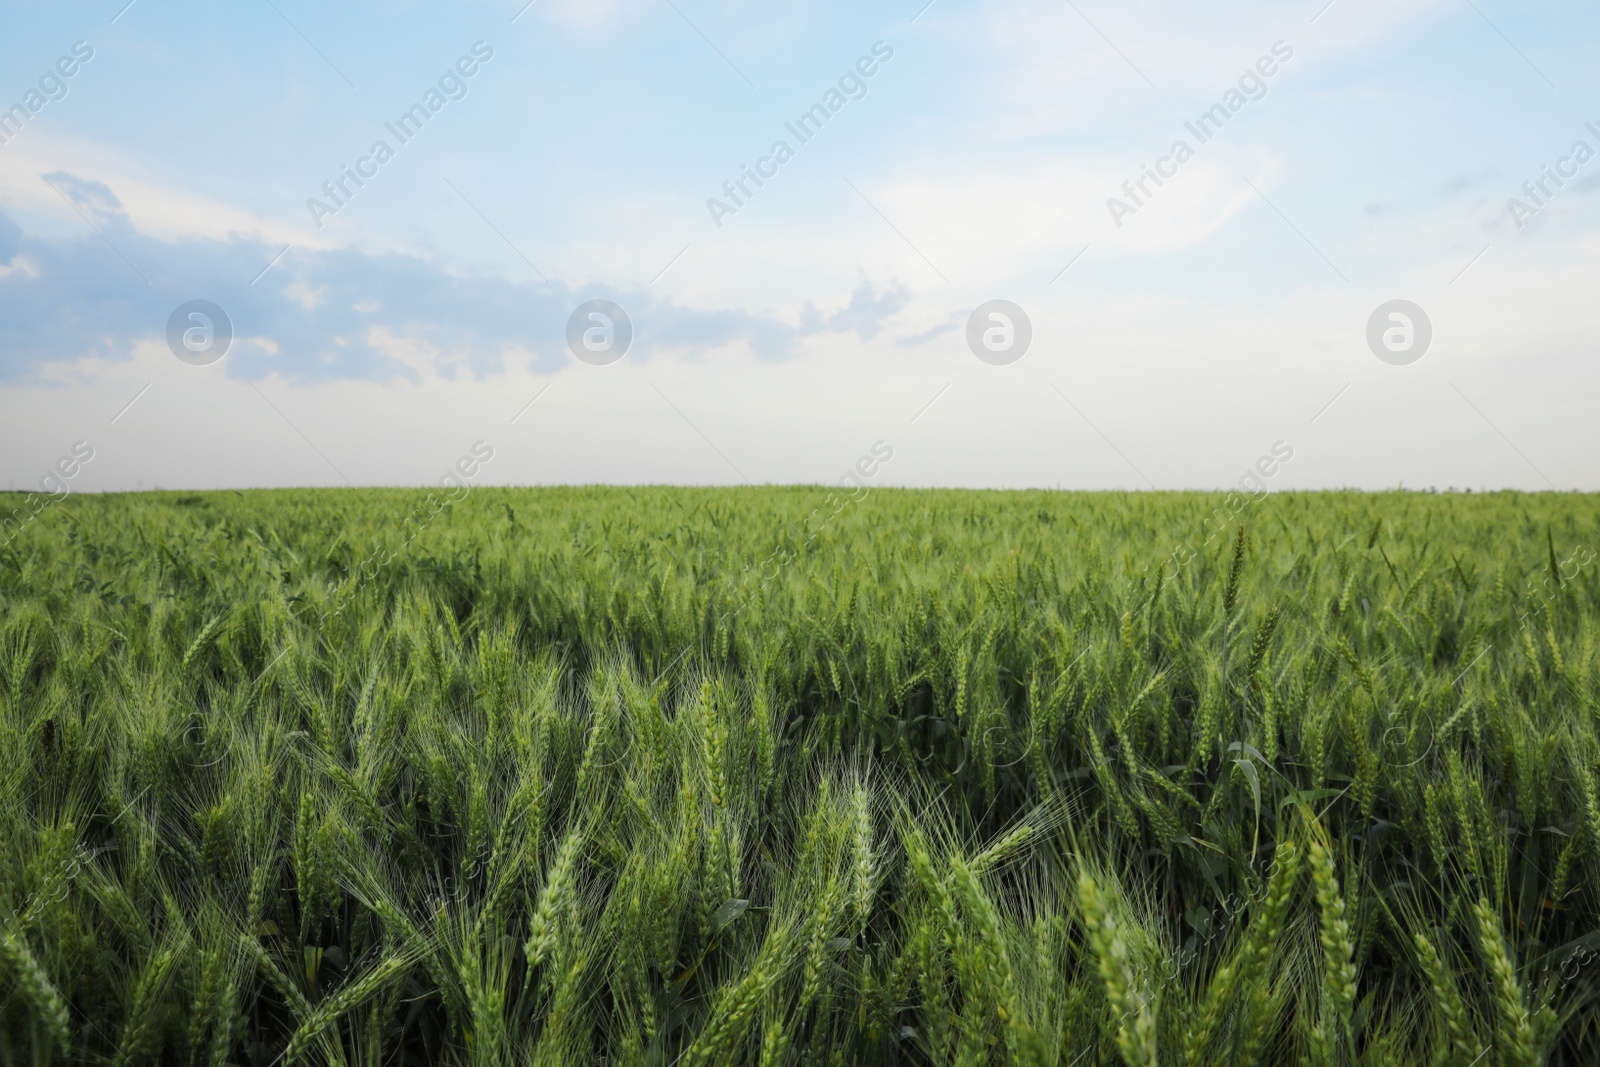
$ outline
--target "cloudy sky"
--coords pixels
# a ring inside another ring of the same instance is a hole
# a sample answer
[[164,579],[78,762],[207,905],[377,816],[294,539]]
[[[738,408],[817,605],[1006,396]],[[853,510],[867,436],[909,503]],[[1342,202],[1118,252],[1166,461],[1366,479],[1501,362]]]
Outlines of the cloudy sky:
[[[1600,28],[1593,5],[1475,0],[1343,0],[1264,4],[1039,0],[759,4],[739,0],[479,0],[437,4],[69,0],[49,5],[6,3],[0,45],[0,233],[0,487],[30,488],[81,441],[94,451],[73,490],[428,483],[482,440],[494,450],[481,484],[831,482],[880,442],[892,451],[877,484],[1088,488],[1223,487],[1278,450],[1269,487],[1600,488],[1600,369],[1595,358],[1600,200],[1600,81],[1588,52]],[[627,321],[588,318],[591,300],[622,309]]]

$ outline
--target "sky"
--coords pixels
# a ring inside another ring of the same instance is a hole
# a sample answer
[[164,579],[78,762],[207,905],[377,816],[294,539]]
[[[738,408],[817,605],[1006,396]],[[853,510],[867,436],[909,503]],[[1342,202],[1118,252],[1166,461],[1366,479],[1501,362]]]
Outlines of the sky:
[[1600,78],[1587,52],[1600,27],[1593,5],[1475,0],[1345,0],[1273,3],[1040,0],[756,4],[740,0],[478,0],[438,3],[0,1],[0,260],[0,488],[84,491],[433,484],[468,455],[476,484],[830,484],[857,468],[883,486],[1110,489],[1231,487],[1600,490],[1600,372],[1594,340],[1600,320]]

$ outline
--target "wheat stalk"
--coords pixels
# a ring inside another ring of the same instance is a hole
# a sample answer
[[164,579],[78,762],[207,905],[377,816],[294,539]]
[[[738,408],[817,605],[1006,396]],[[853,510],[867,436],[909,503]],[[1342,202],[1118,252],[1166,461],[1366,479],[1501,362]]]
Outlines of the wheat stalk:
[[1522,992],[1494,910],[1481,896],[1472,907],[1476,920],[1479,946],[1493,976],[1493,992],[1496,1008],[1502,1023],[1496,1034],[1495,1044],[1504,1062],[1519,1067],[1535,1067],[1537,1061],[1529,1013],[1523,1002]]
[[1483,1049],[1471,1032],[1471,1017],[1448,968],[1430,940],[1422,932],[1416,932],[1413,938],[1419,958],[1433,995],[1433,1001],[1452,1044],[1465,1062],[1475,1062],[1482,1054]]
[[576,897],[574,868],[582,846],[582,834],[575,828],[568,833],[547,876],[530,924],[530,936],[526,944],[526,954],[530,973],[545,961],[555,947],[560,936],[562,923],[573,907]]
[[[1261,972],[1279,936],[1299,873],[1301,857],[1294,840],[1286,840],[1278,847],[1263,906],[1237,956],[1221,965],[1209,986],[1195,1023],[1185,1035],[1184,1060],[1191,1065],[1199,1065],[1212,1037],[1218,1030],[1229,1009],[1235,991],[1240,983],[1253,984]],[[1255,1033],[1252,1038],[1258,1042],[1261,1034]],[[1256,1021],[1264,1026],[1265,1018]]]
[[69,1011],[66,1003],[26,943],[19,937],[9,932],[0,932],[0,951],[16,975],[18,987],[64,1056],[69,1055],[71,1046],[71,1031]]
[[1128,1067],[1158,1067],[1154,1011],[1149,998],[1140,987],[1126,940],[1101,891],[1092,876],[1081,870],[1078,879],[1078,895],[1084,923],[1098,971],[1104,984],[1108,1003],[1117,1021],[1117,1045]]
[[852,804],[853,903],[858,929],[865,930],[870,918],[877,884],[876,857],[874,850],[874,827],[870,793],[864,785],[858,785],[853,793]]
[[283,1055],[284,1067],[291,1067],[307,1049],[318,1038],[341,1017],[360,1005],[401,974],[410,964],[410,958],[403,953],[394,953],[376,964],[361,977],[353,980],[318,1005],[304,1017],[292,1036]]
[[1320,934],[1324,964],[1324,987],[1336,1017],[1344,1028],[1348,1028],[1355,999],[1356,974],[1353,962],[1354,947],[1345,913],[1345,905],[1334,870],[1332,858],[1320,840],[1313,840],[1310,845],[1311,868],[1320,917]]

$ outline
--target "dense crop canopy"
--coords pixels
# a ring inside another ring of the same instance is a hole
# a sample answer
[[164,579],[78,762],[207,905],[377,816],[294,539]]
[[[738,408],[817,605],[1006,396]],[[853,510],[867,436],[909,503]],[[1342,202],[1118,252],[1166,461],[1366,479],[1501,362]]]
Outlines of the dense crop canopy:
[[1579,1064],[1600,1062],[1600,933],[1600,500],[1576,495],[1278,494],[1241,507],[1209,495],[881,491],[824,510],[824,490],[476,489],[436,513],[419,492],[314,491],[75,497],[46,509],[0,552],[0,1063],[635,1064]]

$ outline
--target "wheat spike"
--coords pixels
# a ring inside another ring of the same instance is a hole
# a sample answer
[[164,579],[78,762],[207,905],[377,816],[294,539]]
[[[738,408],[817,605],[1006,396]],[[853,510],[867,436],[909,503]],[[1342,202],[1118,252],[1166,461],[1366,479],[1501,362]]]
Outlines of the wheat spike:
[[353,980],[320,1004],[303,1019],[291,1038],[283,1056],[284,1067],[290,1067],[323,1032],[341,1017],[367,1000],[389,982],[397,978],[411,963],[404,953],[396,953],[385,958],[358,979]]
[[1493,994],[1502,1025],[1496,1032],[1495,1043],[1504,1062],[1515,1067],[1537,1067],[1530,1015],[1523,1002],[1522,992],[1494,910],[1481,896],[1472,908],[1476,919],[1479,945],[1494,979]]
[[2,932],[0,936],[0,950],[16,975],[19,988],[64,1056],[70,1054],[71,1042],[70,1017],[66,1003],[25,942],[19,937],[9,932]]
[[1117,1021],[1117,1045],[1128,1067],[1157,1067],[1156,1031],[1154,1013],[1148,997],[1140,987],[1126,941],[1098,885],[1088,871],[1081,871],[1078,878],[1078,894],[1084,922],[1097,967],[1105,987],[1108,1002]]
[[1428,979],[1435,1007],[1458,1054],[1467,1062],[1473,1062],[1481,1056],[1483,1049],[1471,1032],[1471,1017],[1448,968],[1430,940],[1420,931],[1413,936],[1420,962]]

